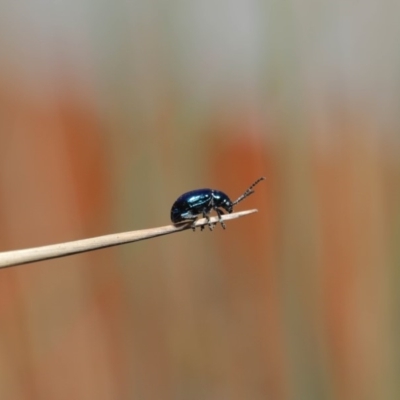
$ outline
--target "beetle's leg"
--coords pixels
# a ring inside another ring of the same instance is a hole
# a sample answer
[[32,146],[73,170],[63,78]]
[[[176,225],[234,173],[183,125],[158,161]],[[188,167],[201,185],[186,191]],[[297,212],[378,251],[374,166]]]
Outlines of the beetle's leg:
[[[204,218],[206,218],[210,231],[212,231],[214,227],[214,223],[213,225],[210,221],[209,211],[204,210],[203,213],[202,212]],[[204,224],[202,227],[202,231],[204,228]]]
[[191,227],[194,233],[196,229],[195,223],[197,218],[196,218],[192,220],[192,224]]
[[215,208],[216,213],[217,211],[219,221],[223,229],[227,229],[226,228],[225,224],[221,217],[224,213],[223,211],[218,208]]

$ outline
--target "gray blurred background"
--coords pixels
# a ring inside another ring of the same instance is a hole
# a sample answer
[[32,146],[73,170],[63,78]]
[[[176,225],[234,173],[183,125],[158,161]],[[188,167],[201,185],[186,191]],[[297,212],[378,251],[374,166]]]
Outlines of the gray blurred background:
[[203,187],[218,188],[235,200],[259,175],[268,178],[236,210],[257,207],[260,213],[227,223],[227,230],[186,232],[124,246],[0,271],[0,398],[6,400],[110,400],[151,399],[197,400],[400,399],[399,239],[400,235],[400,45],[400,3],[390,0],[343,1],[179,1],[8,0],[0,3],[0,250],[4,251],[169,224],[170,206],[182,192]]

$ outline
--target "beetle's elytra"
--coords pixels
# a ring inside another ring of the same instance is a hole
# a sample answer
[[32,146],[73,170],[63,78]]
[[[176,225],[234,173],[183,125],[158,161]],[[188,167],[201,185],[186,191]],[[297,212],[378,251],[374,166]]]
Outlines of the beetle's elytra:
[[[214,225],[210,221],[209,215],[212,209],[216,211],[221,226],[225,229],[226,227],[220,216],[224,214],[224,210],[229,213],[232,213],[234,206],[243,200],[254,192],[253,188],[260,182],[265,179],[265,177],[261,177],[253,183],[238,199],[233,202],[230,199],[224,192],[217,190],[207,188],[194,190],[183,194],[173,203],[171,210],[171,220],[173,223],[192,222],[192,229],[195,230],[194,223],[199,216],[202,216],[207,219],[208,223],[209,229],[213,231]],[[203,230],[205,226],[201,226],[201,230]]]

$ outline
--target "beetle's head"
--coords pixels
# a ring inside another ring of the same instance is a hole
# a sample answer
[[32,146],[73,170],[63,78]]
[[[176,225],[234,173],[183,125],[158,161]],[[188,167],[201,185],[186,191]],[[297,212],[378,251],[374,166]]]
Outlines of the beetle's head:
[[233,205],[231,201],[227,195],[221,191],[213,190],[213,194],[214,202],[215,206],[219,208],[223,208],[226,212],[231,213],[232,213],[233,209]]

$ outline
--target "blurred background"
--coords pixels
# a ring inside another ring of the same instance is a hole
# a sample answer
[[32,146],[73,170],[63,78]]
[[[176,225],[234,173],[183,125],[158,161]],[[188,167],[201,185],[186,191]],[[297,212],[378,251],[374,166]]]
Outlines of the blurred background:
[[227,230],[186,232],[114,248],[0,271],[0,398],[5,400],[90,399],[100,400],[151,399],[197,400],[400,399],[400,296],[399,292],[400,232],[400,47],[399,2],[370,0],[360,3],[338,0],[317,2],[236,0],[171,1],[19,0],[0,2],[0,251],[32,247],[125,231],[168,225],[171,203],[185,191],[205,187],[221,189],[234,200],[261,175],[267,178],[236,210],[259,208],[258,214],[227,223]]

